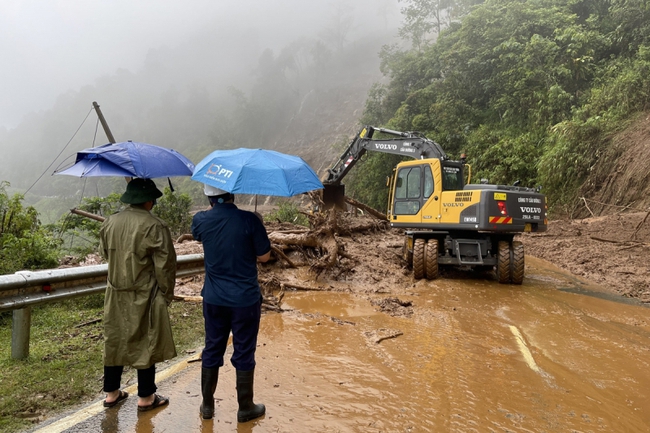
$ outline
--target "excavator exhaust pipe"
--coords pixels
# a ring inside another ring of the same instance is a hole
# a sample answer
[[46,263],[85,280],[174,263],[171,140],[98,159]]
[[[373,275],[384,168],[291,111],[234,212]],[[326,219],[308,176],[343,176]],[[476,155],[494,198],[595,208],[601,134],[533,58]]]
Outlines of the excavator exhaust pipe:
[[336,208],[341,210],[345,210],[347,206],[345,200],[345,187],[343,184],[337,185],[325,184],[323,191],[323,195],[322,195],[324,207],[326,209]]

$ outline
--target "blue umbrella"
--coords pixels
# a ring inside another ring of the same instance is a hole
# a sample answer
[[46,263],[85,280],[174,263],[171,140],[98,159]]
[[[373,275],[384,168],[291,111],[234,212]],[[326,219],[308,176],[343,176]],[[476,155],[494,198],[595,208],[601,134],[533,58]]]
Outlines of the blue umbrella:
[[232,193],[258,195],[282,196],[287,197],[323,188],[322,184],[313,170],[302,158],[270,150],[241,148],[232,150],[218,150],[211,153],[196,165],[192,179]]
[[77,153],[75,164],[65,169],[53,173],[81,177],[114,176],[135,177],[153,179],[151,178],[182,176],[191,176],[195,166],[188,158],[174,150],[150,144],[127,141],[120,143],[108,144],[94,148],[85,149]]

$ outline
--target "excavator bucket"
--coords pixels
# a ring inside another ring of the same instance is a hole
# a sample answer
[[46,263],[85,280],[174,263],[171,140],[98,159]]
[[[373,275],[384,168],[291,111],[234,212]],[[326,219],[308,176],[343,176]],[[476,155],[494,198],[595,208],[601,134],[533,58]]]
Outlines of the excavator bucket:
[[343,184],[337,185],[331,185],[325,184],[323,191],[323,202],[325,209],[329,209],[335,207],[338,209],[344,210],[346,209],[345,196],[345,187]]

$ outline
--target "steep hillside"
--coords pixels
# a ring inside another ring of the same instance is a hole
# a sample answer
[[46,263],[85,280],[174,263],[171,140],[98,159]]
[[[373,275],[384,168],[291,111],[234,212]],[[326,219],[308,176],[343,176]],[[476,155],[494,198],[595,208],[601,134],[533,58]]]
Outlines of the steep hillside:
[[595,216],[616,214],[626,211],[647,211],[650,207],[650,183],[648,182],[650,173],[650,113],[643,113],[626,128],[612,138],[611,145],[599,159],[587,181],[583,185],[580,192],[581,200],[574,215],[582,218]]
[[547,233],[521,235],[526,248],[526,254],[545,259],[560,267],[604,286],[614,292],[624,296],[638,299],[646,304],[650,304],[650,281],[647,257],[650,252],[650,185],[648,181],[650,169],[650,115],[645,112],[612,138],[610,146],[593,168],[591,174],[581,188],[580,195],[568,217],[551,220]]

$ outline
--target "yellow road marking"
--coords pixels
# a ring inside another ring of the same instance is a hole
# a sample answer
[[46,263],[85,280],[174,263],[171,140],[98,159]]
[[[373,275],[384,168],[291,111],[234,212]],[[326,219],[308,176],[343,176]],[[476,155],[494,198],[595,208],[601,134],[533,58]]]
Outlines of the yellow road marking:
[[528,348],[523,337],[517,327],[511,325],[510,329],[516,338],[519,349],[523,356],[525,361],[530,368],[535,372],[539,372],[539,368],[535,362],[531,352]]
[[[79,410],[73,414],[34,431],[34,433],[59,433],[96,415],[106,410],[103,406],[103,399]],[[199,354],[188,358],[181,361],[156,374],[156,383],[163,381],[176,373],[188,367],[190,361],[197,359],[200,355],[200,351]],[[124,390],[137,398],[137,383],[124,388]]]

